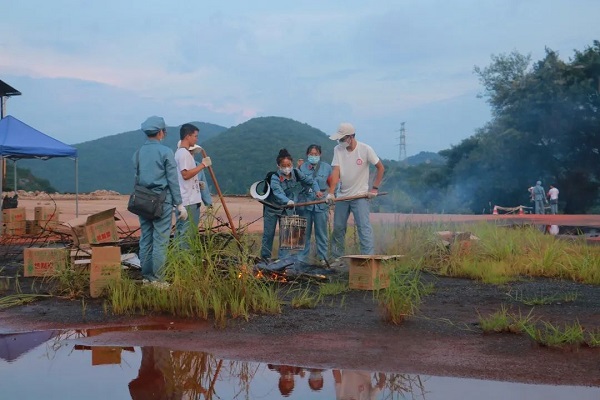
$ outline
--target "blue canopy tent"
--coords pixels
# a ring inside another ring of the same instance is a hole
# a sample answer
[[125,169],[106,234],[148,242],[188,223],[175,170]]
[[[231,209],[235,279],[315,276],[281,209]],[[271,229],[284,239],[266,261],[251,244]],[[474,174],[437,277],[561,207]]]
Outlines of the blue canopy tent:
[[[78,216],[78,160],[77,149],[61,142],[33,128],[14,117],[9,115],[4,118],[0,119],[0,166],[4,159],[10,159],[14,161],[15,165],[15,191],[16,189],[16,161],[20,159],[40,159],[45,160],[56,157],[66,157],[74,160],[75,164],[75,183],[76,205],[76,216]],[[0,189],[2,186],[3,173],[0,173]]]

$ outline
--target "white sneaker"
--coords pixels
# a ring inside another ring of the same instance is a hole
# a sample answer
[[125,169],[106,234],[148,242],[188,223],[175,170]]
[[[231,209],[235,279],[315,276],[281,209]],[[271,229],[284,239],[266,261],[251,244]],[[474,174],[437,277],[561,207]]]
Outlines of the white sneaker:
[[337,269],[346,267],[345,266],[345,260],[342,258],[337,258],[329,262],[329,267],[333,268],[337,268]]
[[170,287],[170,283],[161,281],[152,281],[151,284],[152,286],[157,288],[160,289],[167,289]]

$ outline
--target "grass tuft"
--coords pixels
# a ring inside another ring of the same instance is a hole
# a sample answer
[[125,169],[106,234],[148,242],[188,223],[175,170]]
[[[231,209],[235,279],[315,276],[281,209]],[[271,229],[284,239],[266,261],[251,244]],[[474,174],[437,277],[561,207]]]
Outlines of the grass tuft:
[[375,292],[375,295],[381,308],[382,308],[385,320],[395,324],[401,323],[404,319],[413,315],[419,310],[423,297],[427,291],[426,286],[422,283],[420,270],[410,266],[402,259],[385,263],[390,266],[390,284],[388,288]]
[[505,305],[501,305],[501,308],[487,317],[484,317],[479,314],[479,324],[482,330],[487,333],[492,332],[501,333],[499,332],[520,333],[526,331],[527,327],[534,324],[533,309],[525,316],[522,315],[520,309],[518,315],[510,312]]
[[[197,235],[191,234],[186,238],[173,244],[168,248],[166,265],[162,272],[165,280],[171,283],[169,289],[162,289],[151,286],[142,286],[128,279],[124,279],[109,288],[109,298],[114,314],[135,313],[166,313],[177,316],[207,319],[213,316],[217,326],[224,327],[228,317],[248,319],[251,313],[280,313],[281,307],[278,291],[275,287],[252,274],[252,258],[249,253],[249,246],[235,241],[230,235],[218,234]],[[207,227],[213,222],[206,220]]]
[[540,345],[551,347],[562,347],[566,345],[576,345],[578,346],[586,343],[584,330],[580,323],[577,321],[571,324],[565,323],[563,327],[555,326],[549,322],[542,321],[542,327],[538,327],[534,325],[530,325],[526,327],[526,334]]

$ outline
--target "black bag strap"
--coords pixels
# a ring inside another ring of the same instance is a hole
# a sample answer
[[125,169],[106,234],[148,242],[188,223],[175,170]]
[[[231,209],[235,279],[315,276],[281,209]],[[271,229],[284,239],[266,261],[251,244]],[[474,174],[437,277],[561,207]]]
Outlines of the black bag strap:
[[138,148],[138,151],[136,153],[136,172],[135,185],[139,185],[139,176],[140,172],[139,167],[139,154],[140,150]]
[[314,168],[313,173],[313,178],[315,178],[317,174],[321,164],[320,160],[317,164],[316,168]]

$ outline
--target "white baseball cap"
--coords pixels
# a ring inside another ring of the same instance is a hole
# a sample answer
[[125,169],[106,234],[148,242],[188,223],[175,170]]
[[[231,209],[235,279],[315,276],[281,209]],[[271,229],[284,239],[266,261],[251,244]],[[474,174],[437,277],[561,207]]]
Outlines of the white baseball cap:
[[[250,188],[250,193],[252,198],[259,200],[264,200],[269,196],[270,192],[270,185],[268,184],[264,181],[257,181],[252,184]],[[260,187],[258,186],[261,185]]]
[[355,130],[352,124],[348,123],[341,123],[338,128],[337,132],[330,136],[331,141],[332,140],[338,140],[346,136],[353,135],[355,134]]

